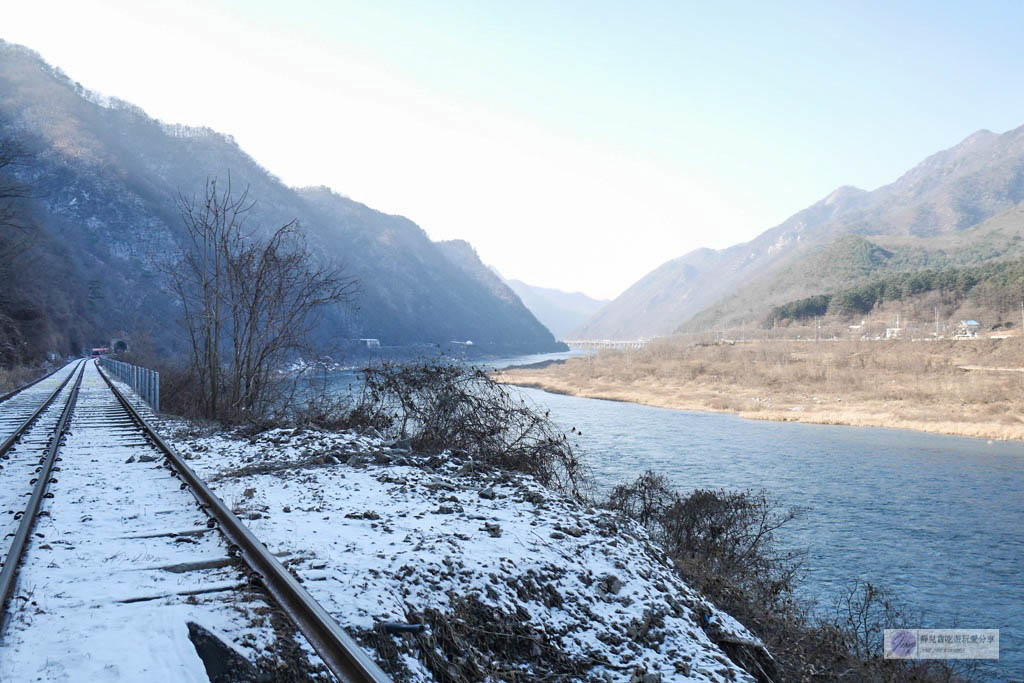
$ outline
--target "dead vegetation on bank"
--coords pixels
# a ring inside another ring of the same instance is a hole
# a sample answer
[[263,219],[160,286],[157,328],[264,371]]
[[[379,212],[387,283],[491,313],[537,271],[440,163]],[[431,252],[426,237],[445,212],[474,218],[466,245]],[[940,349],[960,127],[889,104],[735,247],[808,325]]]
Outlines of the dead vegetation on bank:
[[732,412],[748,418],[818,423],[889,427],[996,439],[1024,439],[1024,371],[1024,338],[920,341],[771,341],[702,344],[671,338],[657,341],[638,351],[607,351],[539,369],[508,370],[497,376],[498,381],[574,395],[631,402],[676,409]]

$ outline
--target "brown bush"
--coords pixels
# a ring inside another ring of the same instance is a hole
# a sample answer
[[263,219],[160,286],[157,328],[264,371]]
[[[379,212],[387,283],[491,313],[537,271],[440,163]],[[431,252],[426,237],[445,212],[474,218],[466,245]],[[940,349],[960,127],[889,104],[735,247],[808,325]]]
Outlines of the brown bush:
[[556,428],[547,415],[492,380],[482,369],[436,361],[409,364],[387,363],[363,370],[364,388],[351,413],[351,423],[372,426],[394,439],[408,439],[416,450],[437,453],[446,451],[464,453],[482,465],[531,475],[541,483],[580,499],[588,487],[584,465],[573,449],[567,435]]
[[[801,554],[781,548],[775,533],[795,518],[798,511],[783,509],[762,491],[696,490],[686,495],[672,489],[664,477],[648,471],[631,483],[615,487],[603,505],[620,512],[644,525],[672,560],[684,579],[763,640],[774,659],[774,668],[746,667],[759,681],[936,681],[972,680],[972,668],[941,662],[914,662],[882,659],[881,630],[909,625],[909,611],[882,588],[856,580],[836,599],[832,612],[822,617],[813,604],[796,598]],[[745,659],[733,657],[743,667]]]

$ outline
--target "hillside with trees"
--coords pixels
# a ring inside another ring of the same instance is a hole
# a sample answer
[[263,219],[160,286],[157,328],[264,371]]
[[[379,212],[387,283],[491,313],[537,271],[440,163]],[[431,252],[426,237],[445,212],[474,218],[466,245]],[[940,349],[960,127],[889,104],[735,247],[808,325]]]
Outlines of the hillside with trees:
[[297,189],[288,187],[244,152],[229,136],[209,130],[161,123],[131,104],[94,94],[23,47],[0,42],[0,139],[18,150],[16,162],[0,167],[0,184],[24,190],[0,204],[0,208],[17,212],[19,228],[0,235],[6,255],[17,243],[19,256],[3,256],[0,304],[0,362],[34,359],[47,352],[73,353],[122,333],[161,352],[184,352],[182,335],[169,333],[182,317],[168,290],[163,270],[186,236],[176,199],[201,195],[208,179],[228,180],[255,201],[246,226],[255,236],[267,238],[278,228],[295,220],[311,253],[322,262],[337,264],[358,283],[358,291],[346,301],[329,306],[313,335],[320,341],[341,344],[350,339],[377,338],[385,345],[432,345],[470,338],[483,353],[538,352],[563,348],[517,299],[503,299],[443,253],[418,225],[403,217],[384,214],[325,188]]
[[878,274],[933,268],[979,265],[988,261],[1024,258],[1021,242],[1024,226],[1020,204],[1024,197],[1024,131],[1023,127],[1001,134],[981,130],[951,148],[932,155],[892,183],[870,192],[845,186],[750,241],[722,250],[701,249],[663,264],[643,278],[578,329],[580,337],[632,338],[760,323],[771,307],[793,300],[858,285]]
[[868,315],[877,309],[894,307],[921,316],[926,313],[944,321],[954,317],[985,318],[991,329],[1010,329],[1021,322],[1021,307],[1024,302],[1024,261],[1009,261],[971,267],[913,271],[874,280],[861,286],[841,290],[832,294],[822,294],[793,301],[772,308],[764,322],[765,327],[829,316],[850,320]]

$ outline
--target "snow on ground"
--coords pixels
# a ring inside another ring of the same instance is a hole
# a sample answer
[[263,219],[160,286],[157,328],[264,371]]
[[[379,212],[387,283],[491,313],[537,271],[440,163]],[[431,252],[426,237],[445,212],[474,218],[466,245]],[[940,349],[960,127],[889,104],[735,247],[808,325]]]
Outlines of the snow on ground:
[[[394,448],[375,438],[348,433],[275,429],[245,440],[207,432],[184,423],[165,422],[163,430],[195,469],[273,551],[291,553],[287,564],[338,621],[364,643],[381,642],[371,629],[382,622],[441,621],[464,625],[475,609],[502,623],[493,630],[526,629],[534,658],[563,657],[577,662],[583,679],[623,681],[750,681],[750,676],[734,665],[710,639],[705,629],[738,641],[757,642],[736,620],[719,611],[681,581],[642,528],[607,511],[584,508],[519,475],[476,472],[471,463],[451,456],[432,457]],[[400,679],[421,681],[433,680],[416,636],[387,635],[390,665],[403,667]],[[529,675],[529,656],[514,663]]]
[[[227,549],[219,534],[207,528],[207,519],[191,496],[162,464],[157,450],[145,444],[125,420],[112,428],[110,421],[123,412],[91,362],[87,366],[67,442],[61,447],[59,468],[43,508],[49,515],[39,519],[22,565],[0,643],[0,681],[208,681],[205,668],[189,638],[188,622],[195,622],[229,642],[251,660],[273,643],[274,631],[265,616],[266,604],[257,593],[235,589],[245,578],[235,566],[220,566]],[[212,560],[210,568],[192,569],[171,566]],[[29,491],[27,469],[21,483]],[[206,590],[193,596],[181,593]]]

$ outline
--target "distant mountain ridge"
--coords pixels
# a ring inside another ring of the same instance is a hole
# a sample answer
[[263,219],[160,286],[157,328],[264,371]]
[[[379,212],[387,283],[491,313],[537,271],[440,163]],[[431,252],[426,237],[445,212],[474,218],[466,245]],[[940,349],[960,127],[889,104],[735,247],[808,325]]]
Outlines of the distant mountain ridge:
[[[375,336],[388,345],[432,344],[471,338],[478,349],[500,353],[549,351],[563,348],[508,289],[496,288],[450,255],[450,249],[432,242],[420,227],[404,217],[384,214],[325,188],[291,189],[247,155],[230,137],[213,131],[159,123],[131,104],[96,96],[48,65],[31,50],[0,41],[0,135],[18,141],[28,153],[26,162],[13,171],[16,180],[31,188],[34,199],[26,205],[41,235],[52,244],[45,258],[57,260],[57,243],[64,248],[56,265],[66,274],[65,296],[51,296],[53,307],[68,311],[66,319],[79,321],[75,334],[46,331],[47,350],[75,351],[118,330],[153,339],[158,348],[173,346],[168,328],[178,316],[174,301],[168,296],[158,266],[175,252],[183,235],[175,199],[179,191],[188,197],[201,191],[207,178],[217,177],[223,186],[229,176],[236,191],[246,187],[256,203],[247,225],[262,233],[297,218],[315,255],[344,264],[347,273],[360,281],[360,292],[352,305],[331,309],[318,333],[323,341]],[[41,297],[15,292],[7,308],[32,307]],[[39,319],[53,315],[41,310],[30,314]],[[4,335],[4,312],[0,309],[0,336]]]
[[[818,292],[803,286],[787,291],[785,273],[797,278],[806,262],[844,236],[857,235],[883,246],[888,241],[899,241],[910,251],[927,252],[932,244],[969,244],[965,232],[993,217],[1011,210],[1024,199],[1024,126],[1000,135],[982,129],[951,148],[932,155],[890,184],[870,192],[845,186],[748,242],[722,250],[700,249],[668,262],[648,274],[575,331],[581,337],[633,338],[747,322],[757,319],[772,305]],[[851,284],[834,278],[830,286],[841,287]]]
[[572,339],[571,333],[582,323],[593,315],[609,302],[605,300],[597,300],[579,292],[567,292],[557,289],[534,286],[515,279],[504,281],[519,297],[531,312],[560,340]]

